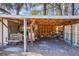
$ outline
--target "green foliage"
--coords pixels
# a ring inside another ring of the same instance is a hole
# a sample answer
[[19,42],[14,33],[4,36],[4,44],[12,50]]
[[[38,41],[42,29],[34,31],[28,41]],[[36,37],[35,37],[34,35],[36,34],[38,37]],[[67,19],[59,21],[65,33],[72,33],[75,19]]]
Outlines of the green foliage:
[[[0,10],[3,14],[11,14],[11,11],[16,11],[16,14],[19,15],[20,12],[21,12],[21,10],[22,10],[23,6],[26,6],[27,7],[25,10],[27,11],[27,8],[30,10],[31,10],[30,13],[28,15],[38,15],[39,13],[40,15],[44,15],[45,13],[46,15],[56,15],[56,16],[59,15],[60,16],[60,15],[68,15],[68,7],[69,7],[69,3],[47,3],[45,4],[45,3],[28,3],[28,4],[27,3],[2,3],[0,4]],[[71,8],[74,8],[72,9],[73,11],[71,13],[73,13],[74,15],[75,11],[74,10],[76,9],[74,9],[75,7],[74,5]],[[37,9],[33,9],[37,7],[41,7],[43,9],[37,10]],[[28,5],[29,7],[27,7]],[[40,11],[40,10],[42,10]],[[74,11],[74,12],[73,11]]]
[[41,11],[36,10],[33,10],[31,11],[30,11],[29,15],[39,15],[37,14]]

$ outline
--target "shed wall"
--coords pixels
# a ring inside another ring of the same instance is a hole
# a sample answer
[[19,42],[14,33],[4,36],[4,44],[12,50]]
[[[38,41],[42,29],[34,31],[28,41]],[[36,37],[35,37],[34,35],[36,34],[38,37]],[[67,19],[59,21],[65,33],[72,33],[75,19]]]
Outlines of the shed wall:
[[[8,23],[7,20],[3,20],[3,21],[5,25],[3,25],[3,42],[5,42],[3,44],[6,45],[8,42],[7,41],[8,40],[8,28],[5,27],[8,26]],[[0,45],[2,45],[2,23],[0,22]],[[5,26],[5,25],[7,25]]]

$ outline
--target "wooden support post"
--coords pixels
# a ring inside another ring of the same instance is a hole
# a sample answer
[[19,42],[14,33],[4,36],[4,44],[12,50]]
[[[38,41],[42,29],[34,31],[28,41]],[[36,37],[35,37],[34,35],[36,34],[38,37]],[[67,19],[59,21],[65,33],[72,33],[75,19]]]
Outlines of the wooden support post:
[[26,52],[27,48],[27,40],[28,42],[27,37],[27,33],[26,35],[27,29],[26,30],[27,26],[27,23],[25,18],[24,20],[24,52]]
[[30,31],[30,36],[31,46],[33,46],[33,41],[32,32],[32,28]]
[[73,45],[73,37],[72,39],[73,34],[72,23],[71,26],[71,45]]
[[3,35],[3,17],[2,20],[2,47],[3,49],[4,41],[3,38],[4,40]]
[[77,45],[77,26],[79,25],[75,24],[75,45]]
[[33,28],[32,30],[34,23],[35,25],[35,20],[33,20],[33,21],[30,26],[31,26],[30,33],[30,38],[31,46],[33,46]]
[[56,26],[56,33],[58,33],[58,26]]
[[65,26],[63,26],[64,36],[64,42],[65,40],[66,35],[65,30]]
[[66,41],[67,37],[67,28],[66,30],[67,26],[64,26],[64,41]]
[[64,41],[64,36],[65,32],[64,34],[65,29],[65,25],[63,25],[63,39]]

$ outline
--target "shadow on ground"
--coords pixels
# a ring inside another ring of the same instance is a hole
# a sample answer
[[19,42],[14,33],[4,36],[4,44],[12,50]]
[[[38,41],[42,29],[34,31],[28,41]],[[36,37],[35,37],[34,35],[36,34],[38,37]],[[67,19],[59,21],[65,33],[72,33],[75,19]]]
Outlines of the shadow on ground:
[[0,56],[79,56],[79,48],[74,48],[70,46],[67,45],[64,41],[56,39],[57,38],[52,38],[54,39],[41,39],[37,41],[35,41],[33,46],[32,47],[30,43],[28,43],[28,52],[12,52],[4,51],[0,51]]

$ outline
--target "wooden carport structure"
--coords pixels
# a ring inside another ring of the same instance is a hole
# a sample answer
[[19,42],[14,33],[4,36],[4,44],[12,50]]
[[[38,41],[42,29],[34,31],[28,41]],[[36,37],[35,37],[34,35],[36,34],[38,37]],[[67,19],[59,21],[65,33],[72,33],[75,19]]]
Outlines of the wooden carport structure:
[[[6,19],[11,20],[11,19],[16,21],[17,22],[16,20],[18,20],[24,24],[23,28],[24,28],[23,32],[24,30],[24,51],[26,51],[27,47],[27,33],[26,35],[27,29],[25,29],[29,27],[26,26],[30,25],[29,26],[31,29],[33,24],[37,24],[38,26],[38,28],[37,35],[40,35],[38,36],[42,35],[42,34],[47,36],[48,34],[49,36],[49,32],[53,31],[51,30],[52,28],[52,26],[61,26],[62,25],[63,26],[63,30],[64,30],[64,26],[69,25],[71,25],[71,34],[72,34],[72,24],[74,24],[79,23],[79,17],[77,16],[15,16],[7,15],[4,15],[0,16],[0,17],[2,24],[3,24],[3,20]],[[2,38],[3,36],[3,30],[2,32]],[[48,25],[48,27],[50,28],[46,29]],[[71,44],[72,42],[72,37],[71,39]],[[2,26],[2,31],[3,29],[3,25]],[[41,28],[39,26],[43,26]],[[46,28],[45,26],[46,24]],[[1,39],[3,40],[3,38]],[[49,27],[49,25],[50,25],[50,26]],[[49,30],[48,31],[48,29],[49,29]],[[41,31],[40,32],[40,30],[41,30]],[[4,41],[2,41],[2,42],[3,42]],[[71,36],[72,36],[72,35],[71,35]]]

